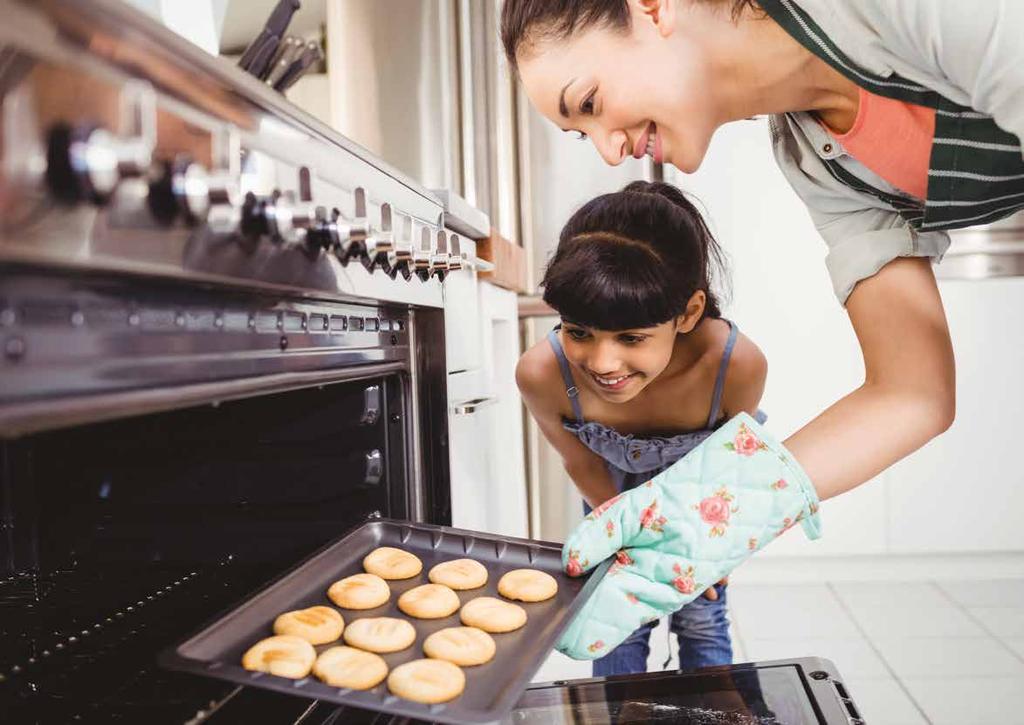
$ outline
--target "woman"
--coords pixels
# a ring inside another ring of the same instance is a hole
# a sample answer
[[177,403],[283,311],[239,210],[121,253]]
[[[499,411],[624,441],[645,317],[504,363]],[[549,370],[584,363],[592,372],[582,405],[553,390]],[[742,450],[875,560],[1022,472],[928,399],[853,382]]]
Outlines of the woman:
[[1007,0],[975,4],[946,0],[527,0],[505,0],[502,22],[503,43],[533,105],[559,127],[588,136],[609,164],[646,154],[689,173],[699,167],[715,129],[730,121],[768,113],[775,157],[830,248],[827,263],[839,301],[845,305],[863,351],[866,382],[783,442],[823,501],[861,484],[948,428],[956,410],[954,363],[947,325],[930,264],[949,247],[945,230],[992,221],[1024,207],[1024,43],[1020,43],[1024,4]]

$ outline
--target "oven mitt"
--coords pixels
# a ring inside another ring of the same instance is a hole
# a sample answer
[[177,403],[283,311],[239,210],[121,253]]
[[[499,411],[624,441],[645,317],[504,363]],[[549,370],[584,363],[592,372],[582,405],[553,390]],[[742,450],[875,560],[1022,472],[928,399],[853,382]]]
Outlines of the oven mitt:
[[613,555],[617,558],[556,646],[558,650],[576,659],[593,659],[606,655],[641,625],[677,611],[732,571],[739,564],[799,521],[811,540],[821,536],[817,494],[809,478],[788,451],[747,414],[742,413],[726,423],[682,459],[647,482],[600,505],[573,531],[563,549],[563,563],[566,573],[577,577]]

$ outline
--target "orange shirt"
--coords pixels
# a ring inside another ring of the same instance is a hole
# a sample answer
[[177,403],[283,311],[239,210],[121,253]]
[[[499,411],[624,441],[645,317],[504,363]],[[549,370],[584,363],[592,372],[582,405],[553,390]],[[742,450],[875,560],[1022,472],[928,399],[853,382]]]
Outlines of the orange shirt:
[[917,105],[876,95],[861,88],[859,92],[859,109],[853,125],[844,135],[829,131],[848,153],[869,169],[900,190],[924,200],[927,194],[929,163],[935,128],[935,110]]

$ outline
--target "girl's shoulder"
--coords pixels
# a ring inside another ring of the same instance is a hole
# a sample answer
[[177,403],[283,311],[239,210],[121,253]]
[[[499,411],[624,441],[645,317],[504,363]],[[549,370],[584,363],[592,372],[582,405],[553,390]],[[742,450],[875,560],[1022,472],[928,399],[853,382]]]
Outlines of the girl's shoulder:
[[722,409],[728,414],[735,414],[741,411],[751,412],[756,409],[763,393],[767,376],[767,359],[759,347],[739,330],[725,374],[722,398]]
[[516,383],[523,396],[544,405],[553,406],[561,410],[559,403],[565,397],[565,385],[562,377],[558,359],[546,335],[524,352],[520,357],[515,370]]

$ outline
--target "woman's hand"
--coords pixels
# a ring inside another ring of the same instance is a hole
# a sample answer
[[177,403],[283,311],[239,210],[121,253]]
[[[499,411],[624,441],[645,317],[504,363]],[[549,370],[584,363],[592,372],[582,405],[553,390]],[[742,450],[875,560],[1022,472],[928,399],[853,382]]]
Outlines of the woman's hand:
[[840,400],[784,442],[812,480],[822,501],[862,484],[946,430],[953,422],[955,411],[955,363],[946,319],[929,258],[901,258],[889,263],[876,274],[858,283],[847,301],[847,309],[864,355],[865,381],[861,387]]

